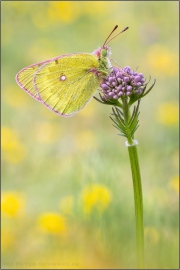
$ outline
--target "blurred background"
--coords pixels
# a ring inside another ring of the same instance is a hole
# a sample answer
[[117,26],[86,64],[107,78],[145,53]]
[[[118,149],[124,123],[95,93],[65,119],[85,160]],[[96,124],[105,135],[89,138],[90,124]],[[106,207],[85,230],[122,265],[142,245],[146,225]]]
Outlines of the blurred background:
[[123,137],[117,136],[117,130],[113,127],[109,117],[112,107],[103,105],[93,99],[84,109],[71,118],[64,118],[55,114],[29,96],[15,83],[15,75],[21,69],[31,64],[43,61],[65,53],[82,52],[90,52],[102,45],[108,35],[115,25],[119,24],[119,31],[129,25],[129,30],[111,42],[112,56],[122,67],[127,65],[143,73],[147,79],[151,76],[151,84],[156,77],[157,82],[151,93],[142,100],[140,108],[140,125],[134,137],[139,141],[138,148],[142,179],[144,202],[146,268],[167,269],[178,269],[178,205],[179,191],[178,168],[178,48],[178,2],[174,1],[91,1],[56,2],[50,1],[3,1],[1,5],[2,9],[2,123],[2,268],[9,269],[103,268],[136,268],[135,229],[133,187],[127,148]]

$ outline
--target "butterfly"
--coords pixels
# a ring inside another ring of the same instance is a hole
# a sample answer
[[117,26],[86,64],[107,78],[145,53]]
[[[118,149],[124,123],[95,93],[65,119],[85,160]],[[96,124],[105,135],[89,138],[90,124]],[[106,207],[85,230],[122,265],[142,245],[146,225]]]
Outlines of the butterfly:
[[19,71],[16,76],[16,80],[17,84],[31,96],[38,101],[44,104],[48,108],[59,115],[66,117],[72,116],[84,107],[90,100],[100,85],[104,77],[108,75],[112,66],[109,58],[110,54],[110,48],[106,45],[118,35],[128,29],[128,27],[124,28],[121,32],[109,40],[112,33],[119,27],[116,25],[107,38],[102,47],[99,48],[91,53],[80,53],[64,54],[46,61],[31,65]]

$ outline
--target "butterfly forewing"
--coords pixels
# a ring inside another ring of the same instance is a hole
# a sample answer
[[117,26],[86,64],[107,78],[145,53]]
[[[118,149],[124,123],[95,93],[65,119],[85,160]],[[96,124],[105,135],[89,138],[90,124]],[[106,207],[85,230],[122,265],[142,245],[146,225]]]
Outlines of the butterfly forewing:
[[40,98],[44,103],[44,104],[55,112],[62,115],[71,116],[82,108],[90,99],[98,87],[99,85],[99,78],[93,72],[89,71],[94,68],[98,68],[98,59],[94,55],[88,54],[79,53],[58,58],[48,63],[41,66],[36,72],[34,76],[34,82],[35,88]]

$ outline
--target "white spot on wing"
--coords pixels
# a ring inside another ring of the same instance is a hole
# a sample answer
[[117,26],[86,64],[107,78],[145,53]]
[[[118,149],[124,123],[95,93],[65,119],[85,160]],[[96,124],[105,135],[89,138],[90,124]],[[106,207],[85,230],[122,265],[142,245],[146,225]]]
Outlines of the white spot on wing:
[[60,81],[65,81],[66,80],[66,76],[65,75],[61,75],[60,77]]

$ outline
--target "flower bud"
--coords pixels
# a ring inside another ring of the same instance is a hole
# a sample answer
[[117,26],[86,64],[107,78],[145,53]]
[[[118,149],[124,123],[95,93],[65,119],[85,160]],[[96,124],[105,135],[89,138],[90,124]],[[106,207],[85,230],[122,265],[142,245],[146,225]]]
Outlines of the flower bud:
[[142,73],[138,73],[133,71],[129,66],[125,66],[127,67],[121,69],[116,67],[113,67],[113,69],[111,73],[105,78],[100,86],[101,86],[105,101],[106,100],[113,99],[117,99],[125,97],[129,99],[132,94],[139,95],[142,91],[143,90],[139,88],[145,83],[145,79]]

